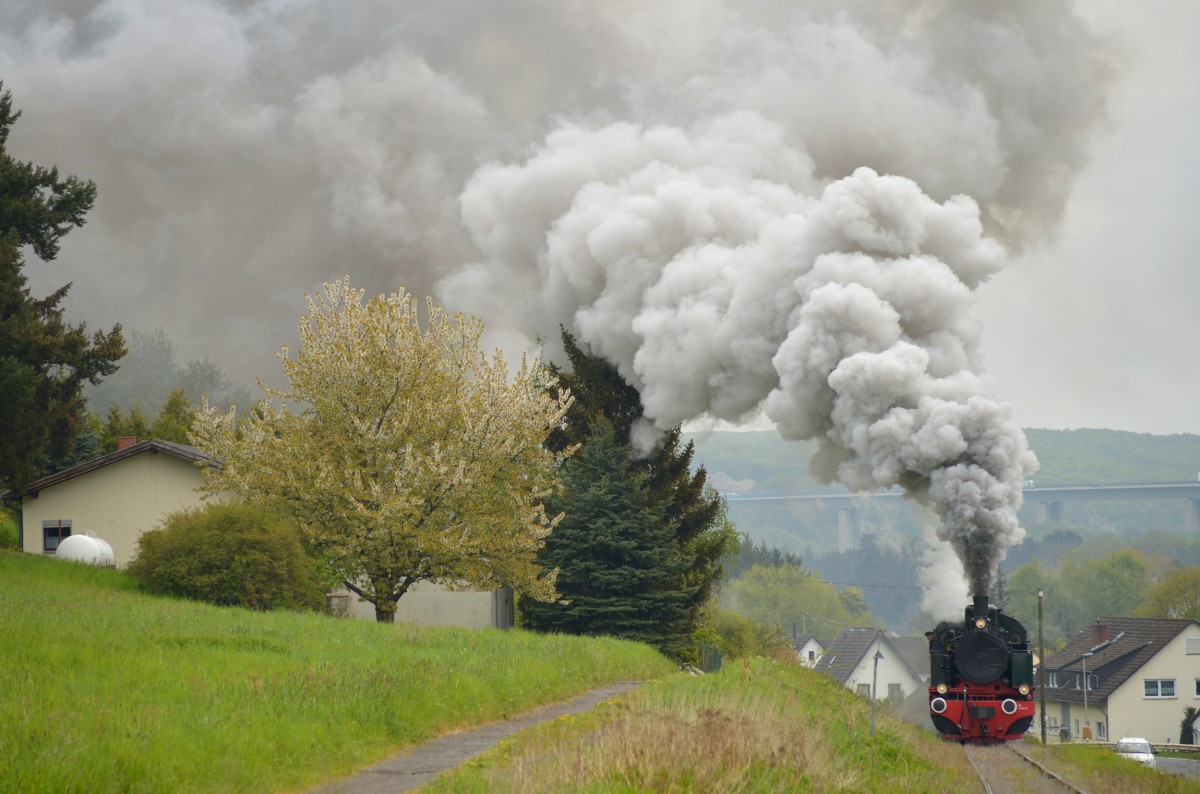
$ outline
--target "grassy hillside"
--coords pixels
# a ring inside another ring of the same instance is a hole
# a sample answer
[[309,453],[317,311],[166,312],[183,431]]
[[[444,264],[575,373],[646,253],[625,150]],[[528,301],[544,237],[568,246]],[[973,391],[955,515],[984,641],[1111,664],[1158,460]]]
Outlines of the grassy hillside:
[[[920,792],[924,794],[960,794],[981,789],[962,749],[926,730],[898,720],[884,705],[877,706],[873,736],[870,702],[825,677],[804,668],[758,660],[730,666],[718,675],[699,677],[674,676],[646,684],[633,693],[583,715],[556,721],[523,733],[430,784],[422,791],[489,794],[672,792],[714,794],[729,792]],[[1102,744],[1043,746],[1027,739],[1023,747],[1044,765],[1095,794],[1122,794],[1145,791],[1178,794],[1200,791],[1200,781],[1158,772],[1118,757]],[[1030,768],[1017,770],[1013,779],[991,781],[996,790],[1041,791],[1044,781]]]
[[965,759],[930,732],[903,722],[879,706],[872,738],[870,703],[832,680],[805,668],[758,659],[728,666],[719,674],[700,677],[677,676],[647,684],[627,696],[575,718],[557,721],[525,733],[426,787],[429,792],[649,792],[903,791],[920,792],[963,792],[979,788]]
[[621,679],[642,679],[674,672],[674,665],[646,646],[625,642],[507,632],[394,626],[288,613],[258,613],[140,595],[121,572],[0,551],[0,780],[0,789],[13,792],[200,791],[273,791],[306,788],[380,759],[406,745],[458,727],[489,721]]

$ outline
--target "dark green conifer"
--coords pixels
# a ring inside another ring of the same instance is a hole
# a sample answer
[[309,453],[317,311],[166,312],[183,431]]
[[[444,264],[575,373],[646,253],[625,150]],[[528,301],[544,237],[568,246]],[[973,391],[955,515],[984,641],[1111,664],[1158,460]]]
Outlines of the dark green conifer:
[[[627,456],[623,464],[639,475],[648,505],[654,511],[684,564],[674,585],[687,593],[688,625],[694,630],[700,618],[700,611],[723,575],[722,559],[737,547],[737,536],[728,521],[721,496],[707,484],[707,474],[702,465],[693,472],[694,444],[681,444],[681,428],[675,427],[665,433],[650,455]],[[573,335],[563,329],[561,338],[570,368],[554,368],[561,387],[570,390],[575,400],[563,425],[547,442],[551,449],[560,450],[575,444],[587,445],[597,424],[608,425],[618,444],[628,450],[632,428],[643,415],[639,392],[627,383],[611,363],[582,349]]]
[[696,586],[681,585],[688,563],[674,542],[675,524],[647,499],[643,475],[627,465],[629,450],[617,441],[613,428],[605,419],[596,420],[588,443],[564,465],[562,492],[547,504],[551,512],[567,511],[538,556],[539,565],[547,569],[558,568],[559,601],[547,603],[524,600],[520,603],[523,624],[535,630],[625,638],[650,644],[677,658],[690,642],[689,608]]
[[119,325],[107,333],[87,334],[85,326],[65,323],[60,305],[70,287],[69,283],[42,300],[31,297],[23,271],[22,246],[29,246],[38,257],[49,262],[57,255],[60,238],[73,228],[80,225],[95,199],[96,185],[71,177],[60,179],[57,170],[14,160],[5,150],[10,129],[20,114],[13,110],[11,94],[0,85],[0,396],[0,488],[18,489],[42,473],[47,464],[52,470],[73,454],[75,438],[85,416],[82,386],[112,373],[125,351]]

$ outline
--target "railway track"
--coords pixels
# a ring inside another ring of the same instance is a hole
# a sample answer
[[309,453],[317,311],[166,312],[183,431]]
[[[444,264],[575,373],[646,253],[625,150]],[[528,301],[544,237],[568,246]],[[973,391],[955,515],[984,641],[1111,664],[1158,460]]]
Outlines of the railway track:
[[965,754],[978,776],[986,794],[1005,794],[1035,790],[1041,792],[1062,792],[1066,794],[1088,794],[1083,789],[1050,770],[1011,743],[1006,743],[999,745],[963,745]]

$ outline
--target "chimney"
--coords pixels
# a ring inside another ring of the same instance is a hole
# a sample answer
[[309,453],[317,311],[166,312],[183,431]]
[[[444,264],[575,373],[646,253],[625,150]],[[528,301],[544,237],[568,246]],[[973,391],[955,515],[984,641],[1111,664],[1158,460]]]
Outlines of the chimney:
[[989,599],[987,595],[975,595],[973,598],[974,616],[977,617],[989,618]]
[[137,441],[136,437],[128,436],[120,436],[117,441],[117,450],[120,451],[136,445]]
[[1092,630],[1092,635],[1093,647],[1109,640],[1109,627],[1104,623],[1097,619],[1093,625]]

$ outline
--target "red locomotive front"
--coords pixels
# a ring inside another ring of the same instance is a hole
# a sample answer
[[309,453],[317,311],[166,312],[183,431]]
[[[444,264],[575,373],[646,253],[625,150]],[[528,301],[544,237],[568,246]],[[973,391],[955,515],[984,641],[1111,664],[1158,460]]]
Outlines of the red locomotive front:
[[975,596],[973,604],[966,607],[963,624],[940,623],[934,631],[930,643],[931,674],[930,713],[933,724],[946,738],[964,742],[996,742],[1020,738],[1031,726],[1035,715],[1032,658],[1023,626],[994,607],[989,608],[987,596]]

